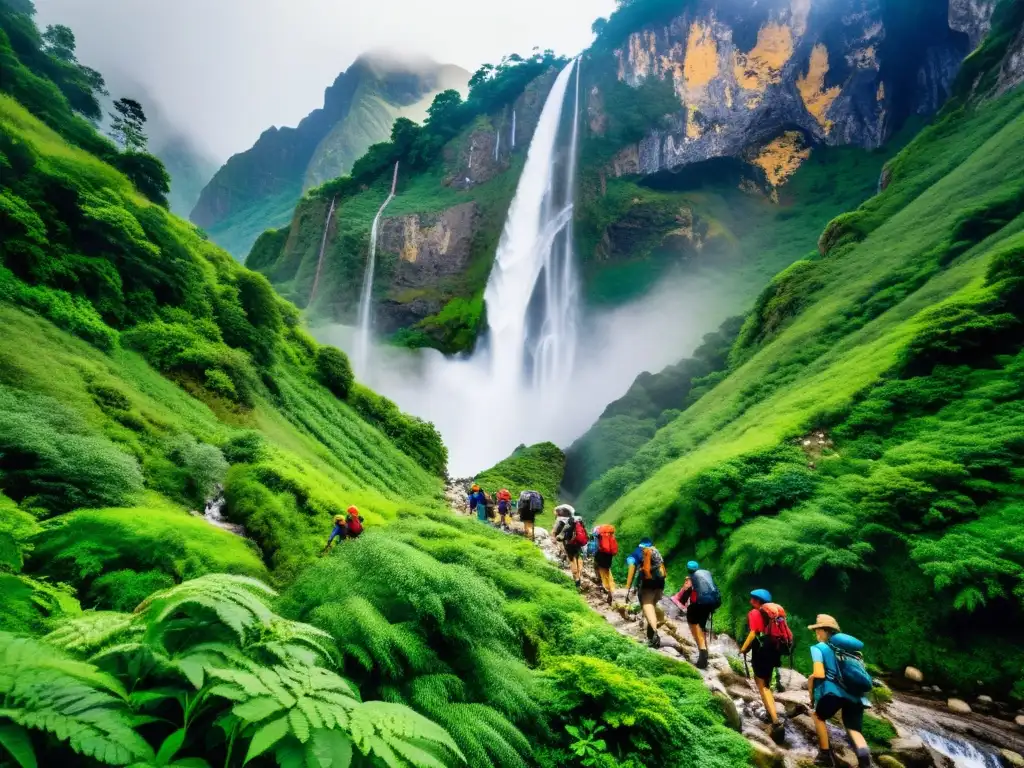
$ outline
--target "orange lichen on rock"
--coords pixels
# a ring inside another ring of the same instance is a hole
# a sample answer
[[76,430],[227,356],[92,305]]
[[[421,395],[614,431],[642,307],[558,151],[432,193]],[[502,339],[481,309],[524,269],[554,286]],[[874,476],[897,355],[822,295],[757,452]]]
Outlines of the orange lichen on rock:
[[697,108],[693,106],[689,106],[687,110],[686,135],[687,139],[692,140],[700,138],[703,134],[702,129],[697,119],[698,112]]
[[737,83],[746,90],[764,92],[769,85],[780,82],[782,69],[793,53],[793,36],[789,26],[773,22],[769,22],[758,31],[757,43],[751,51],[745,54],[737,52],[734,58],[734,72]]
[[774,187],[782,186],[800,167],[807,160],[811,153],[810,148],[805,146],[801,134],[795,131],[785,133],[762,148],[758,154],[752,159],[752,163],[763,170],[769,183]]
[[656,73],[656,66],[658,62],[658,50],[656,34],[652,31],[632,33],[628,40],[628,50],[624,53],[619,51],[619,80],[625,80],[627,72],[626,63],[634,78],[643,79],[652,74]]
[[688,89],[694,89],[703,88],[719,75],[718,48],[710,25],[705,25],[695,21],[690,27],[686,49],[683,72]]
[[797,79],[797,87],[806,108],[827,133],[831,131],[832,123],[827,117],[827,112],[841,91],[840,87],[825,88],[825,79],[829,69],[829,61],[828,50],[824,45],[819,43],[812,49],[807,75]]

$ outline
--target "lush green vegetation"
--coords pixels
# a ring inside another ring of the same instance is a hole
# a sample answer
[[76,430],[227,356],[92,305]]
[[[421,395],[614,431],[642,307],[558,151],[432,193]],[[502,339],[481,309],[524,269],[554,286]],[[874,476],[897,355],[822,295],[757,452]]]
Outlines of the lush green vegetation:
[[[620,526],[625,537],[652,534],[669,560],[670,581],[681,580],[682,563],[694,556],[717,567],[729,597],[727,608],[739,625],[748,589],[766,585],[800,622],[821,610],[838,616],[844,627],[868,642],[874,662],[894,670],[909,663],[962,690],[982,687],[1005,694],[1019,678],[1024,658],[1011,640],[1024,626],[1018,599],[1024,574],[1024,547],[1008,522],[1020,514],[1021,432],[1021,257],[1024,252],[1020,157],[1006,154],[1024,138],[1021,93],[1012,93],[996,101],[952,104],[888,165],[888,188],[825,230],[822,252],[780,274],[754,305],[714,389],[688,403],[626,460],[612,456],[613,466],[587,488],[578,506]],[[636,445],[650,433],[650,425],[632,438]]]
[[[750,753],[746,741],[727,729],[696,673],[622,638],[586,607],[572,584],[529,543],[454,517],[441,501],[446,452],[435,430],[354,381],[345,355],[317,344],[300,325],[296,308],[275,296],[266,278],[241,267],[194,229],[139,193],[138,183],[67,137],[71,128],[92,131],[57,100],[49,128],[9,94],[0,97],[0,213],[5,227],[0,253],[0,610],[0,762],[20,765],[286,766],[565,766],[581,729],[603,728],[602,766],[742,766]],[[510,483],[535,471],[553,500],[563,459],[554,446],[538,446],[503,464]],[[317,562],[334,516],[355,504],[365,518],[367,533]],[[223,515],[245,529],[245,538],[218,527],[196,512],[223,493]]]

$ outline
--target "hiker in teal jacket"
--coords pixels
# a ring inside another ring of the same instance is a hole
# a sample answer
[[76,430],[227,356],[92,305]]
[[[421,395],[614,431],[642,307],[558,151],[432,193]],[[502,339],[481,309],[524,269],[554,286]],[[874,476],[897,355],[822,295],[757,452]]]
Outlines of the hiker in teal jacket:
[[[836,654],[829,643],[840,631],[839,623],[832,616],[819,614],[815,623],[807,628],[815,632],[818,643],[810,648],[813,665],[813,671],[808,684],[812,702],[814,722],[819,744],[819,752],[813,764],[821,766],[834,766],[839,765],[831,748],[826,723],[838,713],[842,712],[842,722],[855,749],[859,768],[865,768],[871,765],[869,748],[862,733],[865,708],[871,705],[866,698],[857,696],[844,689],[839,682],[842,678]],[[846,636],[851,641],[860,643]]]

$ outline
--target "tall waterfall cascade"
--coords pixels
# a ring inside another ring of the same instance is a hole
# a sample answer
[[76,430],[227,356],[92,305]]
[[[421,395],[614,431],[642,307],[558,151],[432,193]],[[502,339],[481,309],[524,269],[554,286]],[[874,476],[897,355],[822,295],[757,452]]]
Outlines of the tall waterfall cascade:
[[[578,142],[579,64],[574,60],[560,72],[543,108],[507,218],[485,294],[490,352],[494,379],[516,389],[527,384],[542,390],[558,389],[571,375],[576,351],[579,290],[573,254],[572,224]],[[575,84],[569,123],[563,118],[575,72]]]
[[368,370],[371,344],[372,308],[372,299],[377,245],[380,220],[385,210],[395,197],[399,165],[396,161],[390,193],[376,214],[371,227],[369,249],[360,298],[358,313],[358,322],[356,340],[356,372],[360,375],[365,375]]

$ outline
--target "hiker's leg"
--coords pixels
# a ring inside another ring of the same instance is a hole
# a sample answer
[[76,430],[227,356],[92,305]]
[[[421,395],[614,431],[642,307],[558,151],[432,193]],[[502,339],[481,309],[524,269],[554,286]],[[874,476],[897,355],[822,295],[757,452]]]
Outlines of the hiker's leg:
[[641,589],[640,594],[640,600],[643,613],[648,625],[648,637],[652,638],[657,634],[658,624],[656,606],[662,595],[662,591],[654,589]]
[[706,650],[706,638],[702,627],[697,624],[690,624],[690,629],[699,650]]
[[778,722],[778,717],[773,695],[771,691],[769,683],[759,677],[755,677],[755,681],[765,707],[770,719],[773,724]]
[[828,750],[830,745],[828,732],[826,723],[818,717],[817,713],[812,711],[812,717],[814,724],[820,750]]

